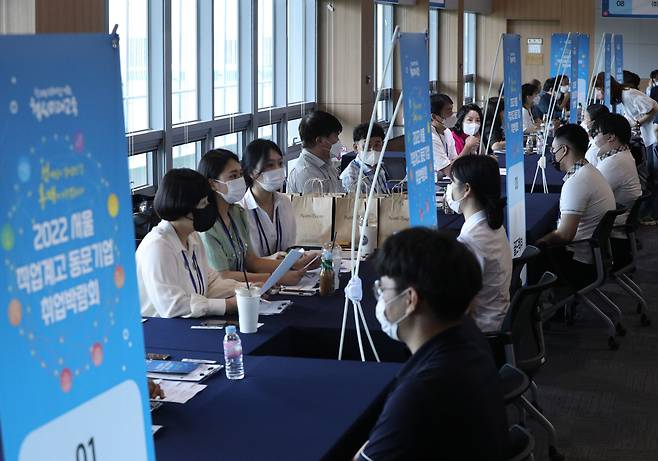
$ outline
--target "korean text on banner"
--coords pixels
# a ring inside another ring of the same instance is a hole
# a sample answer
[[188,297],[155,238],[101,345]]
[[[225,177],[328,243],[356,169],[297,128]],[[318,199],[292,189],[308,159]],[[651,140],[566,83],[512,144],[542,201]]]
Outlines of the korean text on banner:
[[[551,47],[550,54],[551,58],[550,67],[550,77],[557,77],[558,72],[562,75],[570,76],[571,60],[569,52],[572,40],[570,37],[568,40],[569,34],[563,33],[553,33],[551,36]],[[567,48],[563,55],[565,44]]]
[[507,225],[507,230],[513,251],[513,256],[517,257],[524,251],[526,243],[525,192],[523,134],[522,118],[521,83],[521,69],[520,36],[516,34],[504,34],[503,39],[505,102],[505,132],[507,153],[506,157]]
[[428,45],[426,33],[402,33],[400,37],[400,53],[401,59],[404,118],[410,225],[415,226],[437,227],[437,217],[433,168],[433,157],[431,137],[429,94]]
[[587,100],[587,96],[589,89],[589,83],[590,73],[589,66],[590,54],[589,50],[590,42],[590,38],[588,34],[578,34],[578,56],[579,54],[578,63],[578,101],[583,109],[587,107],[588,103]]
[[610,82],[611,74],[612,61],[611,47],[612,33],[605,33],[604,36],[604,102],[608,109],[612,111],[611,96],[611,80]]
[[0,165],[5,177],[0,183],[1,278],[3,283],[0,324],[0,354],[7,365],[5,379],[0,380],[0,417],[5,461],[107,459],[154,460],[143,342],[134,254],[135,246],[124,125],[118,41],[118,36],[77,34],[73,35],[0,36],[0,85],[8,103],[0,113],[0,138],[3,148]]
[[614,33],[613,35],[614,57],[614,69],[615,78],[619,83],[623,82],[623,35]]
[[570,110],[569,123],[578,123],[579,86],[579,78],[578,80],[579,68],[578,64],[579,56],[579,34],[575,34],[572,40],[572,43],[570,55],[571,62],[570,67]]

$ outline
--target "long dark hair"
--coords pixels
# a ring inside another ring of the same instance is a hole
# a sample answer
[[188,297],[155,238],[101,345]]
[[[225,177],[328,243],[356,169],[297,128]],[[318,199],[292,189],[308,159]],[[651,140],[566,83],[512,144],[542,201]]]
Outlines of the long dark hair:
[[463,184],[468,183],[472,192],[477,200],[484,208],[486,214],[487,222],[491,229],[497,229],[502,226],[504,217],[504,210],[506,203],[506,199],[501,196],[501,186],[498,162],[492,157],[485,155],[462,155],[454,161],[451,167],[451,176]]
[[[230,160],[233,160],[240,164],[238,156],[229,150],[223,149],[213,149],[204,154],[199,163],[197,171],[206,178],[206,180],[217,179],[225,169]],[[213,204],[216,205],[216,193],[211,193],[208,200]]]
[[[610,84],[611,92],[609,100],[611,104],[620,104],[622,101],[622,91],[629,88],[627,85],[620,84],[613,76],[610,76],[611,83]],[[597,76],[594,83],[595,88],[604,89],[605,87],[605,72],[600,72]]]
[[[474,111],[478,113],[480,120],[481,126],[482,128],[483,120],[483,116],[480,107],[475,104],[467,104],[462,106],[459,110],[457,114],[457,119],[452,131],[460,135],[464,134],[463,133],[463,121],[466,116],[470,111]],[[481,127],[480,131],[481,133]]]
[[247,145],[241,163],[244,177],[247,187],[250,188],[253,184],[253,179],[251,176],[262,164],[267,162],[271,150],[275,151],[283,158],[282,152],[278,145],[270,140],[264,139],[256,139]]

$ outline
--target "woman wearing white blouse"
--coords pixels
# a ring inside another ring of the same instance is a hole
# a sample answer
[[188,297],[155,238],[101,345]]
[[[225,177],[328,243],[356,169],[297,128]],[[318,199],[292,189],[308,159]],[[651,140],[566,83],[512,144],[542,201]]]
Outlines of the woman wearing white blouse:
[[290,198],[278,191],[282,188],[286,178],[283,162],[282,152],[274,142],[263,139],[256,139],[247,146],[241,162],[244,176],[248,189],[240,204],[247,212],[248,216],[250,237],[253,251],[257,256],[266,257],[286,250],[294,244],[296,239],[296,222]]
[[482,155],[461,156],[453,162],[451,170],[451,182],[446,192],[446,199],[451,209],[457,213],[463,213],[465,219],[458,240],[469,248],[474,254],[482,269],[482,288],[473,301],[469,310],[471,316],[483,332],[500,331],[511,301],[509,292],[512,273],[512,251],[503,224],[503,216],[505,205],[505,199],[501,197],[501,189],[498,163],[493,157]]
[[197,233],[208,230],[216,221],[216,211],[208,203],[209,185],[205,178],[196,171],[188,169],[173,169],[164,176],[154,200],[155,211],[162,220],[142,241],[136,252],[137,272],[142,315],[162,317],[198,317],[206,315],[222,315],[235,312],[237,307],[234,295],[235,288],[242,286],[239,282],[223,279],[220,274],[209,267],[204,247]]

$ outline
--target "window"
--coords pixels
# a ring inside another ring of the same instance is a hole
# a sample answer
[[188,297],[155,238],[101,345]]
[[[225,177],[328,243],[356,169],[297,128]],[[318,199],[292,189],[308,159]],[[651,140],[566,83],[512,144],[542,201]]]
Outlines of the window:
[[200,142],[194,142],[176,146],[174,146],[172,151],[173,163],[174,168],[188,168],[196,170],[200,158],[201,144]]
[[150,185],[153,181],[151,172],[152,170],[152,153],[147,153],[139,154],[128,157],[129,171],[129,177],[131,190],[133,190]]
[[172,82],[172,123],[177,124],[192,121],[198,119],[197,88],[197,2],[188,0],[171,0],[171,12],[172,58],[171,68]]
[[259,108],[265,108],[272,107],[274,102],[274,21],[273,0],[258,0],[258,105]]
[[439,9],[430,9],[429,12],[429,78],[430,82],[439,82],[439,72],[438,68],[439,56]]
[[[390,52],[392,35],[394,30],[393,22],[394,18],[394,7],[390,5],[377,4],[375,12],[375,83],[374,88],[376,93],[381,83],[383,89],[393,88],[393,80],[392,76],[393,66],[390,64],[388,70],[384,76],[384,69],[389,52]],[[392,110],[392,104],[388,91],[385,96],[383,93],[377,107],[377,117],[379,121],[386,121],[390,117]]]
[[131,132],[149,129],[149,89],[148,22],[148,0],[111,0],[109,4],[109,24],[110,32],[117,23],[120,40],[119,42],[121,65],[121,71],[124,106],[124,112],[126,132]]
[[299,135],[299,125],[302,119],[296,119],[288,121],[287,131],[288,139],[287,145],[292,146],[302,144]]
[[226,149],[236,154],[241,158],[241,144],[240,140],[241,136],[241,133],[231,133],[224,135],[214,137],[214,148],[221,148]]
[[239,31],[239,0],[214,0],[214,24],[213,28],[214,48],[214,116],[219,116],[236,113],[239,109],[238,101],[239,91],[239,49],[238,45]]
[[464,99],[464,103],[471,103],[475,101],[475,96],[476,48],[476,13],[464,13]]
[[276,134],[275,125],[267,125],[265,126],[259,127],[258,132],[258,138],[271,140],[272,141],[276,142]]
[[306,22],[305,19],[305,7],[304,0],[288,0],[287,18],[288,26],[288,100],[289,103],[303,102],[304,98],[305,74],[305,35]]

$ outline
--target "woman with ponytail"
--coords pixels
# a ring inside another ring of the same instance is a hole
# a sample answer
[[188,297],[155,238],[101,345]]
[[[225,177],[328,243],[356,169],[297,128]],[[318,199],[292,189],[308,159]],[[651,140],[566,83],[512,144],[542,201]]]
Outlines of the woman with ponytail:
[[452,210],[463,215],[465,219],[458,240],[467,246],[476,256],[483,273],[483,287],[472,302],[469,312],[481,330],[487,332],[500,330],[508,309],[510,301],[509,290],[512,272],[512,252],[503,223],[504,212],[506,201],[501,196],[501,184],[498,163],[493,157],[482,155],[461,156],[453,162],[451,173],[452,182],[446,192],[446,200]]

